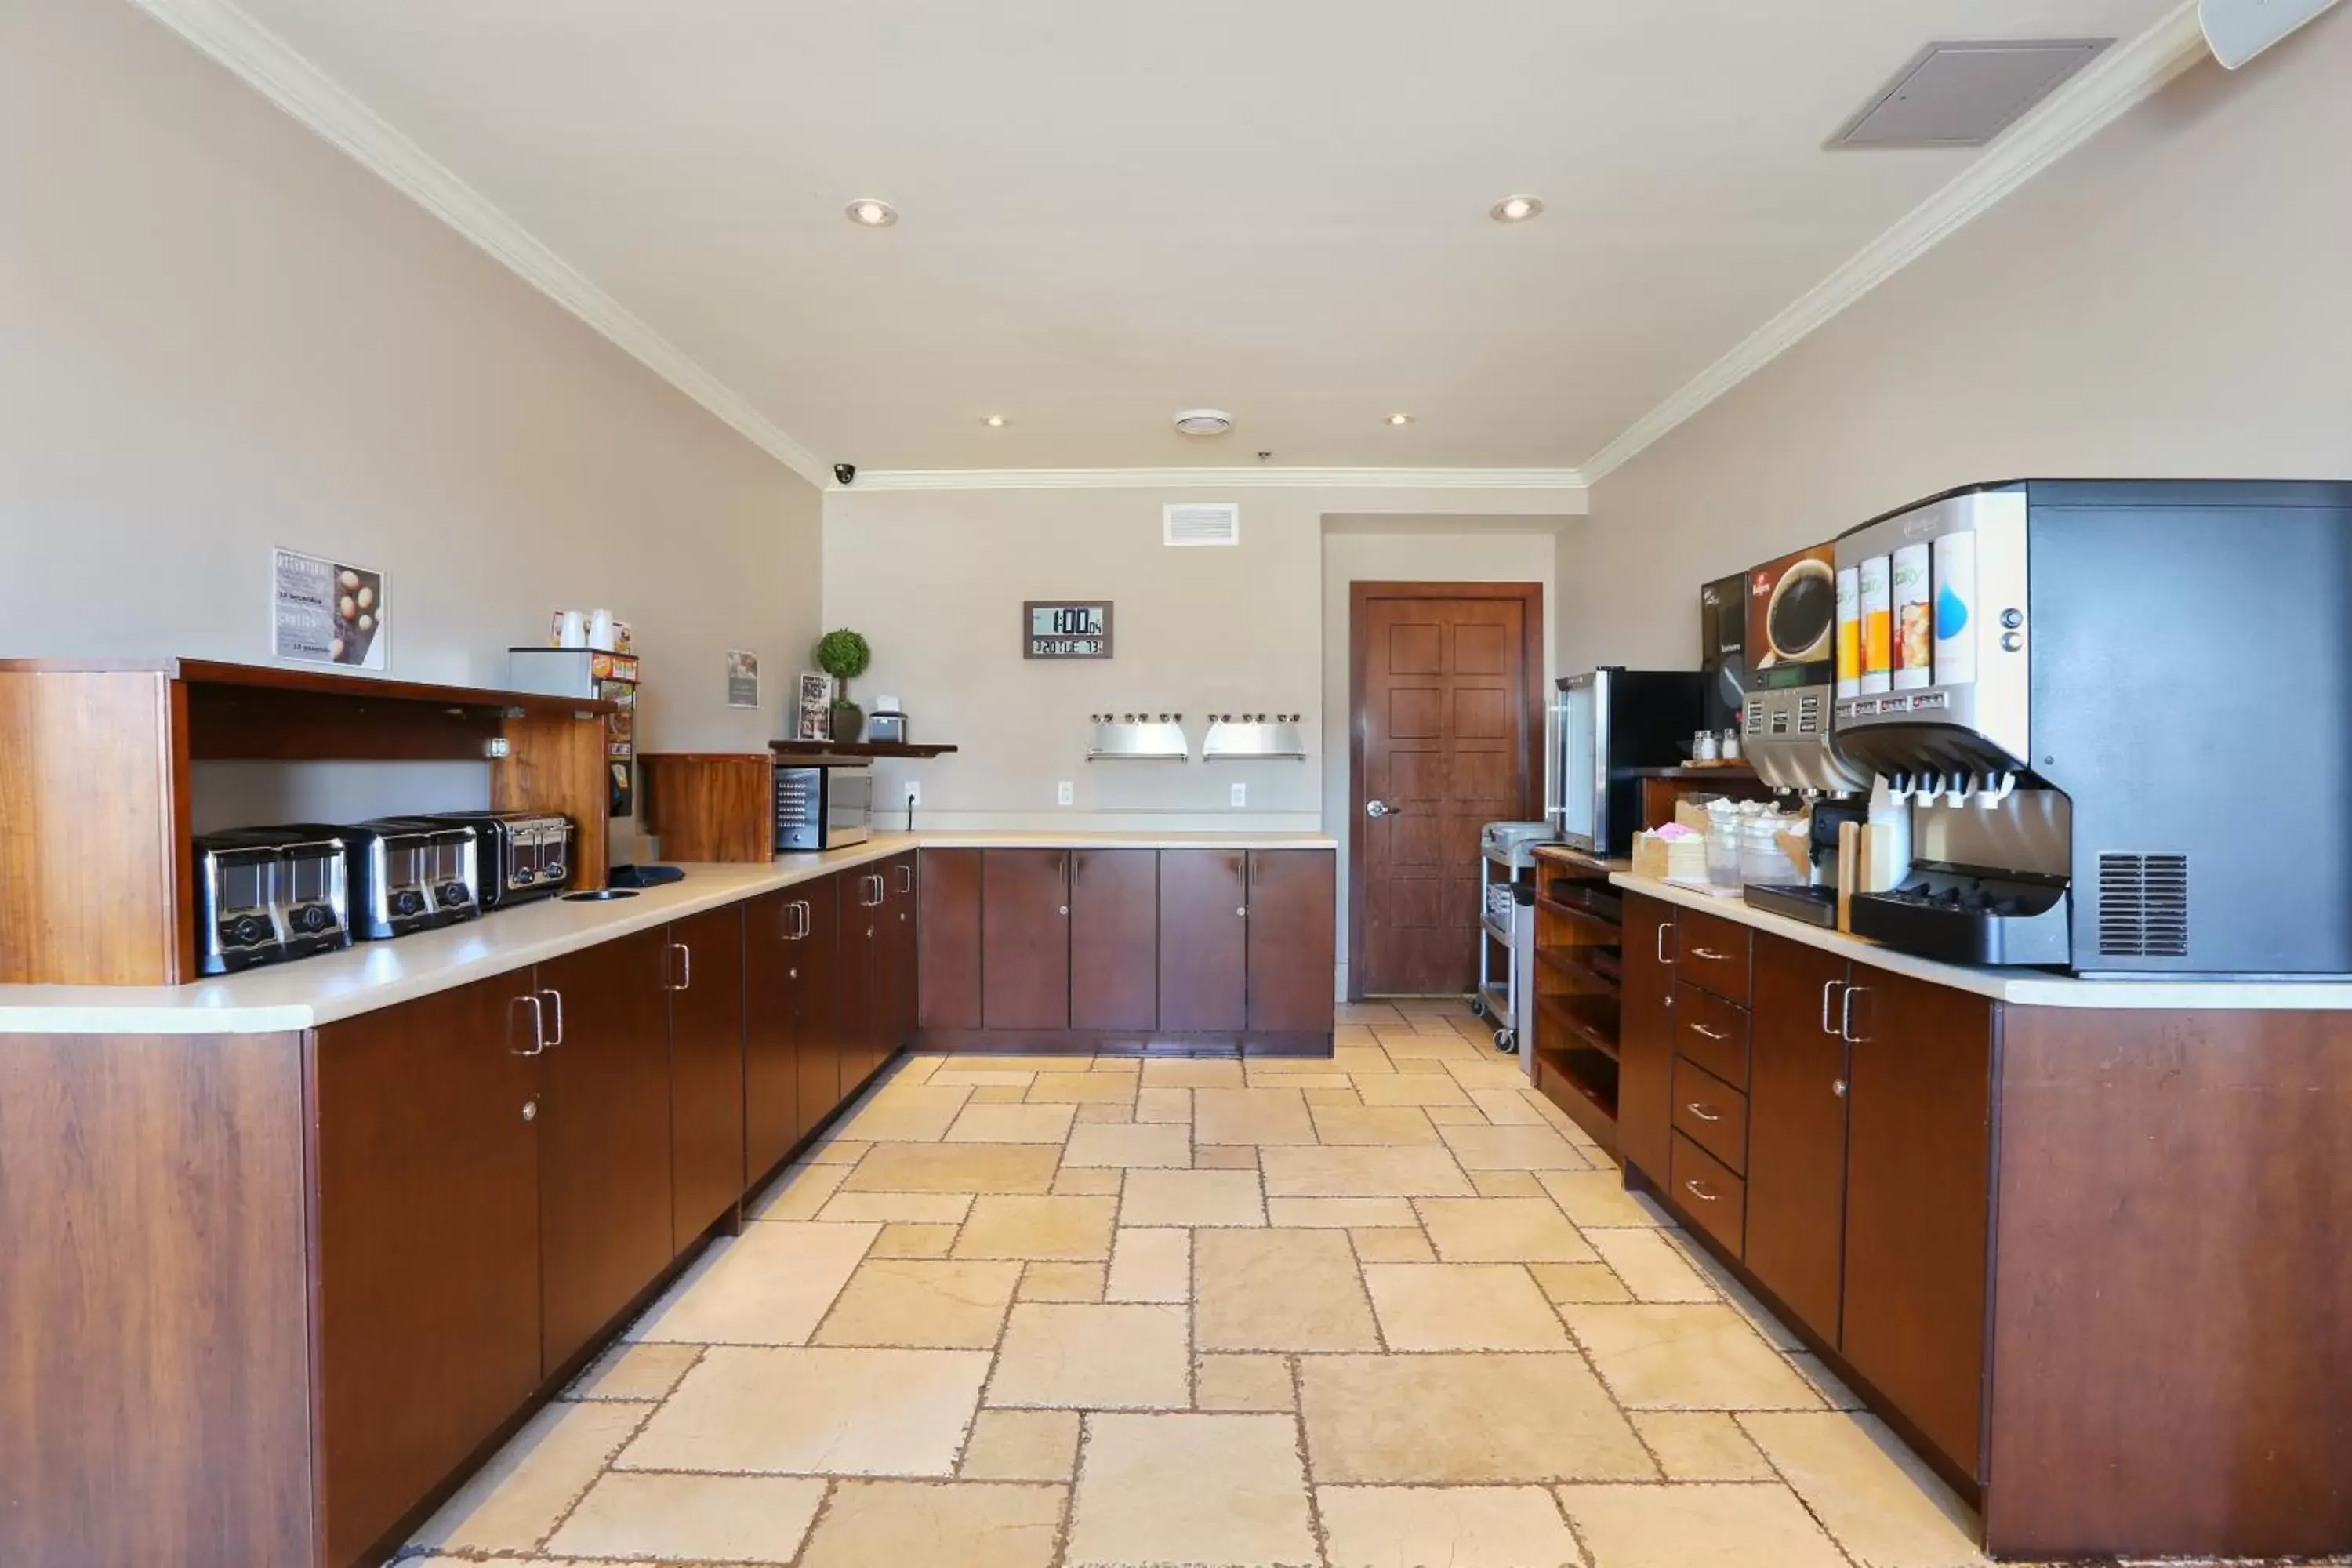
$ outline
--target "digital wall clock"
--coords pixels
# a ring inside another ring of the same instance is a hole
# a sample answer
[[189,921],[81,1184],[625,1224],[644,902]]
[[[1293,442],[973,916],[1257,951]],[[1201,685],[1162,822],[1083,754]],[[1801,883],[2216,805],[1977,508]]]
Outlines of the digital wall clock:
[[1035,659],[1108,659],[1112,655],[1112,604],[1108,602],[1028,602],[1024,603],[1024,658]]

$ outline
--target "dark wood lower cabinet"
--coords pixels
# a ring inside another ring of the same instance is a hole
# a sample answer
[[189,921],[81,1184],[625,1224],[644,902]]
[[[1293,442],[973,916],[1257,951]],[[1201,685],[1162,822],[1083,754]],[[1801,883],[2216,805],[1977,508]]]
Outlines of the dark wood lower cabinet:
[[982,952],[984,1027],[991,1029],[1065,1029],[1070,1023],[1069,850],[992,848],[983,852]]
[[1620,1158],[1652,1182],[1663,1185],[1670,1177],[1675,1022],[1674,1009],[1675,913],[1671,906],[1634,893],[1625,898],[1622,913],[1617,1132]]
[[672,1260],[671,1100],[668,1040],[668,930],[655,928],[554,959],[538,967],[536,987],[547,994],[549,1046],[540,1059],[544,1085],[540,1116],[542,1363],[551,1373],[588,1345]]
[[748,1182],[756,1183],[783,1159],[804,1130],[800,1112],[801,1031],[797,1016],[795,973],[800,948],[802,888],[787,888],[750,900],[741,907],[744,931],[743,996],[744,1037],[743,1079],[744,1163]]
[[843,931],[850,911],[849,887],[856,873],[837,873],[803,884],[791,890],[805,907],[799,914],[806,933],[793,941],[785,958],[787,988],[795,1034],[798,1084],[795,1137],[807,1135],[839,1106],[851,1084],[843,1041],[845,1024],[847,980],[843,972]]
[[1069,1025],[1075,1029],[1150,1031],[1159,1024],[1159,852],[1147,849],[1081,849],[1071,852]]
[[1318,850],[1253,850],[1248,854],[1247,1028],[1269,1034],[1308,1034],[1330,1030],[1336,991],[1336,894],[1332,856]]
[[881,999],[876,1011],[880,1027],[873,1043],[873,1069],[879,1069],[909,1039],[919,1024],[919,877],[916,854],[908,851],[883,863],[884,900],[879,917],[877,966]]
[[1840,1338],[1847,1150],[1847,1047],[1840,1032],[1849,969],[1843,958],[1760,931],[1754,939],[1745,1260],[1761,1282],[1815,1334],[1833,1345]]
[[680,1255],[740,1200],[745,1189],[744,1053],[744,909],[730,904],[677,921],[669,927],[668,1016],[671,1095],[672,1252]]
[[924,849],[919,856],[920,1001],[919,1024],[926,1029],[977,1029],[982,1026],[982,850],[965,848]]
[[1159,899],[1159,1022],[1161,1029],[1171,1031],[1238,1031],[1246,1028],[1248,1015],[1247,854],[1237,850],[1169,850],[1160,852]]

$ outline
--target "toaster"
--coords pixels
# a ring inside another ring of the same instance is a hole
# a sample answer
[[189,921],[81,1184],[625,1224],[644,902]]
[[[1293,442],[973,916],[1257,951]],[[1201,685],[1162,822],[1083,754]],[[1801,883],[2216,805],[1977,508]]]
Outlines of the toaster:
[[331,830],[245,829],[201,836],[195,839],[195,889],[199,906],[199,972],[218,974],[351,946],[344,842]]
[[480,902],[484,910],[494,910],[556,892],[571,883],[574,824],[566,816],[541,813],[493,810],[434,813],[422,820],[470,826],[477,835]]
[[477,918],[480,912],[476,834],[469,826],[419,818],[394,817],[333,828],[299,824],[291,830],[334,834],[343,840],[352,934],[363,940],[383,940]]

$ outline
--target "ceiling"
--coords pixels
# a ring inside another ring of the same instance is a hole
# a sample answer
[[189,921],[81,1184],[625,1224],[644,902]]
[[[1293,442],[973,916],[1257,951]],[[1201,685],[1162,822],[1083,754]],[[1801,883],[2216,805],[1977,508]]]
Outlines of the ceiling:
[[[919,0],[241,0],[244,10],[820,460],[874,469],[1240,466],[1268,450],[1278,466],[1527,468],[1578,466],[1969,165],[1969,151],[1825,153],[1822,142],[1927,40],[1950,37],[2134,37],[2163,17],[2174,0],[1465,0],[1442,6],[1388,0],[1004,0],[977,7]],[[1233,411],[1237,429],[1205,443],[1175,434],[1171,414],[1202,404]],[[1546,213],[1517,226],[1490,221],[1488,205],[1517,191],[1540,195]],[[857,228],[842,208],[866,195],[896,205],[894,227]]]

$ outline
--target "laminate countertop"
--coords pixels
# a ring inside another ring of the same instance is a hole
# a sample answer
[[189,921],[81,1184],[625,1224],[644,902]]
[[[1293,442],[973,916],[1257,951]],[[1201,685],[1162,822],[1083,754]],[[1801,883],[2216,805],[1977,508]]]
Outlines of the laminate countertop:
[[2231,980],[2079,978],[2032,969],[2000,968],[1945,963],[1908,954],[1869,939],[1820,927],[1747,905],[1742,900],[1630,873],[1615,873],[1608,880],[1617,888],[1709,914],[1891,972],[2018,1005],[2116,1010],[2186,1011],[2214,1010],[2352,1011],[2352,980]]
[[1292,833],[1001,833],[942,831],[877,834],[866,843],[837,850],[782,856],[764,864],[685,864],[682,881],[641,890],[635,898],[593,902],[544,899],[444,929],[389,941],[358,942],[348,950],[174,986],[0,985],[0,1034],[121,1035],[257,1034],[303,1030],[508,972],[715,908],[919,848],[1337,849],[1327,836]]

